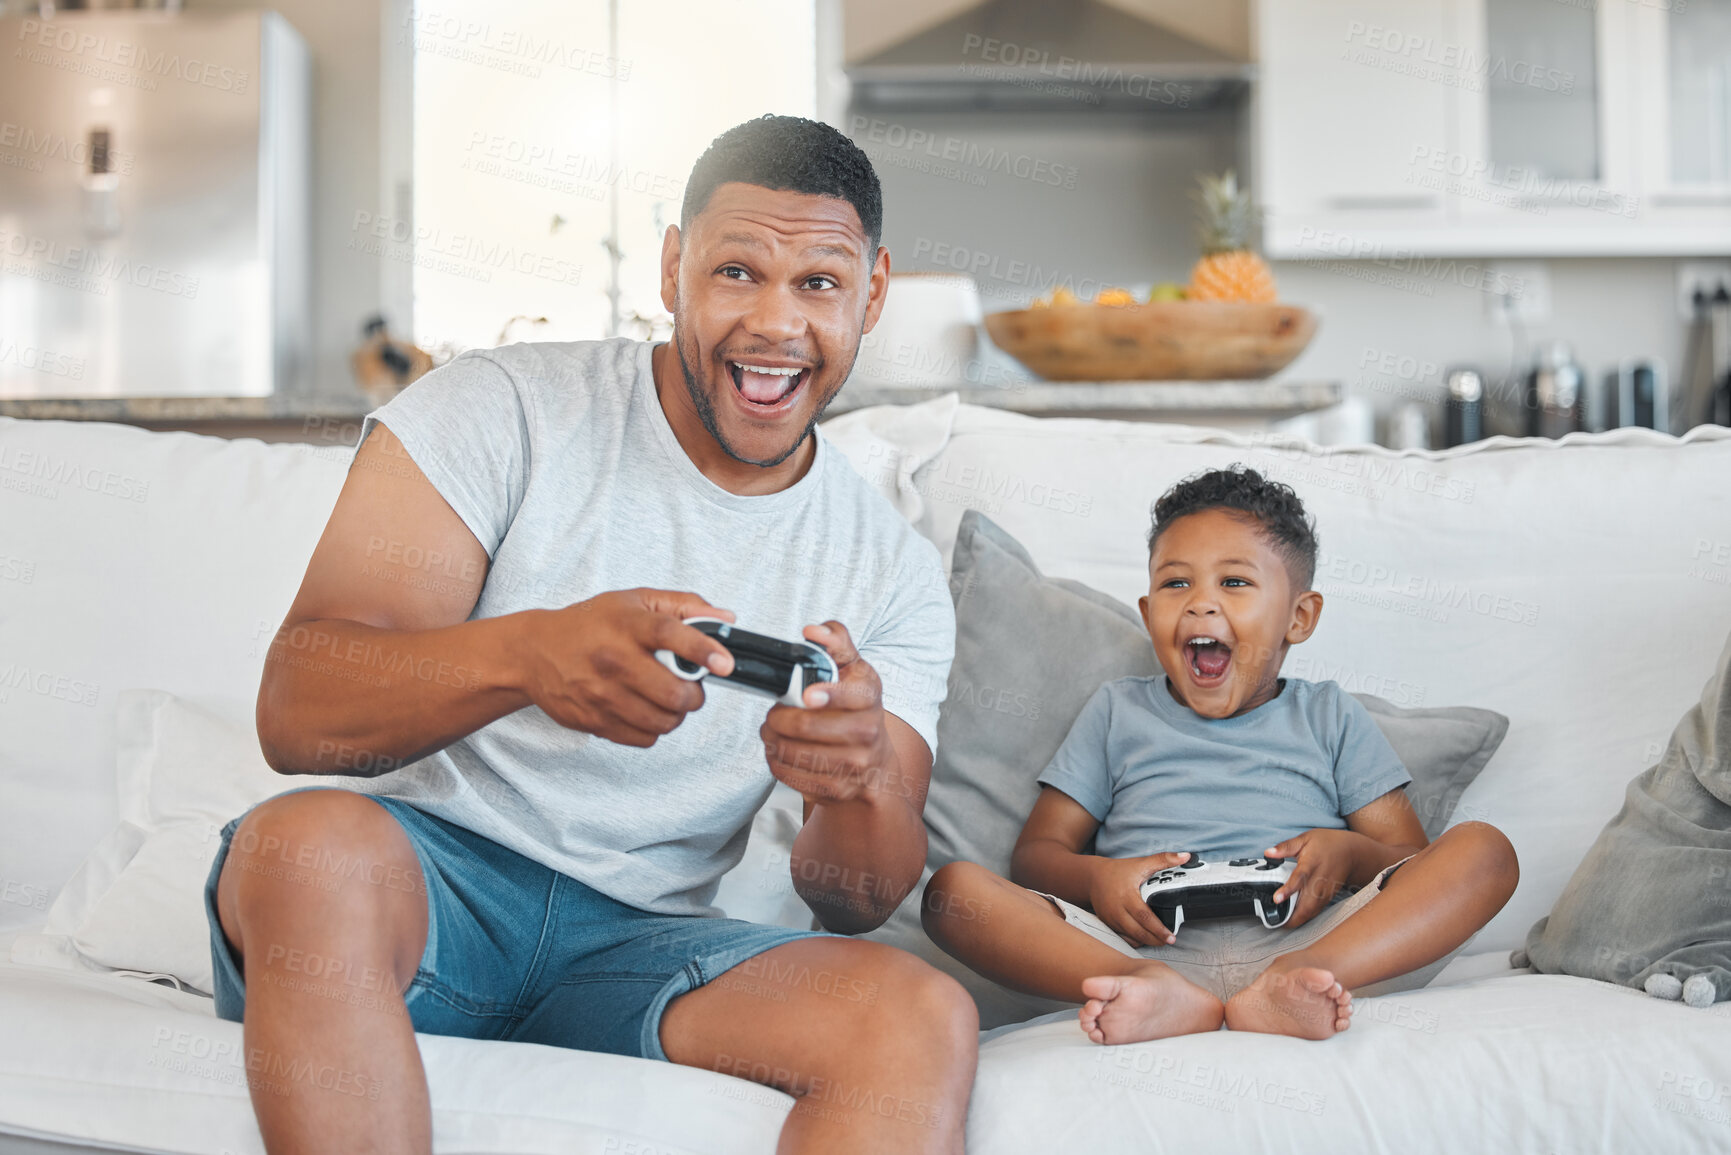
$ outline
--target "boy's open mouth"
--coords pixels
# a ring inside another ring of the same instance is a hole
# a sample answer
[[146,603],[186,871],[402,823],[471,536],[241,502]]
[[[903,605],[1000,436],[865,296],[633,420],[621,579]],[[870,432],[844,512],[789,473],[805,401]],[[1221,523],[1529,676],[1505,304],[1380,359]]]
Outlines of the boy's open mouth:
[[787,399],[810,377],[811,369],[801,366],[778,366],[752,362],[743,362],[729,360],[726,364],[736,390],[749,403],[767,408],[777,406]]
[[1184,648],[1193,676],[1198,683],[1205,685],[1215,684],[1224,679],[1231,661],[1231,648],[1225,643],[1213,637],[1203,636],[1189,639],[1185,644]]

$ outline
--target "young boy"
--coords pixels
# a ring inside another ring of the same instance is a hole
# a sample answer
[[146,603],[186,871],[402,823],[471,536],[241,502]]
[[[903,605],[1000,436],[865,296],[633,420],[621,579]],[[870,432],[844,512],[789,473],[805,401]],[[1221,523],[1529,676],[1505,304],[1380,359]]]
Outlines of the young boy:
[[[1081,1003],[1080,1025],[1096,1043],[1118,1044],[1227,1027],[1321,1039],[1349,1027],[1352,989],[1406,976],[1378,991],[1420,986],[1507,901],[1519,876],[1515,853],[1503,834],[1482,822],[1460,823],[1429,844],[1402,788],[1411,779],[1365,709],[1335,684],[1278,677],[1286,652],[1315,630],[1324,599],[1311,587],[1318,550],[1313,526],[1292,489],[1239,466],[1187,479],[1158,499],[1149,538],[1150,589],[1138,603],[1164,675],[1116,679],[1094,692],[1039,780],[1044,787],[1013,852],[1010,882],[967,861],[950,863],[933,874],[921,912],[926,931],[941,948],[991,980],[1029,993]],[[1297,860],[1276,901],[1297,895],[1297,908],[1285,926],[1268,930],[1253,916],[1183,922],[1174,936],[1138,893],[1146,878],[1193,855],[1209,861],[1264,855]],[[989,920],[963,916],[989,904]]]

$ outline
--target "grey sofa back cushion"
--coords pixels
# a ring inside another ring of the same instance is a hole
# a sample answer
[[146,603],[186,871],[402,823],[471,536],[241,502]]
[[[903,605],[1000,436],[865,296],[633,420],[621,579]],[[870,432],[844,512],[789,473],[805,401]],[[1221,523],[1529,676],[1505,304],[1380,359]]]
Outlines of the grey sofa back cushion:
[[1434,839],[1445,829],[1466,787],[1479,775],[1506,735],[1510,720],[1497,712],[1474,707],[1402,708],[1370,694],[1353,695],[1369,712],[1414,780],[1406,789],[1429,839]]
[[[1102,683],[1120,677],[1159,671],[1144,624],[1135,609],[1079,582],[1045,576],[1019,541],[975,509],[962,516],[952,560],[951,585],[957,624],[955,656],[938,724],[938,747],[925,812],[929,841],[927,873],[952,860],[969,860],[1007,877],[1012,849],[1040,790],[1037,780],[1087,700]],[[1412,795],[1429,836],[1442,831],[1464,787],[1481,771],[1507,731],[1507,719],[1490,711],[1466,708],[1408,710],[1359,694],[1413,777]],[[911,951],[961,980],[979,1002],[983,1027],[1018,1021],[1061,1005],[1006,991],[966,970],[932,945],[920,928],[918,902],[908,901],[871,937]]]
[[1086,701],[1102,683],[1121,676],[1159,672],[1151,645],[1138,614],[1112,597],[1072,580],[1045,577],[1021,544],[979,511],[969,510],[961,520],[952,562],[951,587],[957,614],[956,648],[946,697],[940,709],[937,752],[926,813],[932,867],[963,858],[1007,876],[1010,852],[1041,788],[1035,780],[1057,750]]

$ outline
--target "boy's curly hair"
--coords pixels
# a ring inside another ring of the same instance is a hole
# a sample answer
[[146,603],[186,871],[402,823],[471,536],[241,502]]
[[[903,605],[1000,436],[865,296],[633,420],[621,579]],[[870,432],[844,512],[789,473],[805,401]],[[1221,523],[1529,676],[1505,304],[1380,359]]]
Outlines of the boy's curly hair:
[[1154,502],[1148,545],[1150,558],[1160,536],[1179,518],[1211,509],[1225,509],[1241,512],[1257,521],[1270,544],[1286,563],[1296,591],[1310,590],[1314,578],[1319,546],[1314,521],[1305,511],[1302,501],[1290,486],[1269,479],[1240,463],[1226,469],[1205,471],[1180,481]]

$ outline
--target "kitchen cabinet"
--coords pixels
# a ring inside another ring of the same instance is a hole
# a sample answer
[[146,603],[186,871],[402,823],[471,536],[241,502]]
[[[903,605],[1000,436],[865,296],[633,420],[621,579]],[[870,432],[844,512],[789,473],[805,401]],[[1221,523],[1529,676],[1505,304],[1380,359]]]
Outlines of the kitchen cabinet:
[[1440,227],[1448,223],[1443,196],[1413,183],[1413,149],[1447,147],[1454,103],[1449,89],[1413,76],[1414,61],[1400,51],[1385,55],[1377,46],[1386,41],[1398,45],[1447,39],[1450,26],[1447,0],[1269,0],[1258,9],[1259,72],[1254,105],[1258,196],[1265,212],[1265,242],[1272,256],[1322,244],[1321,237],[1340,232]]
[[1262,0],[1256,10],[1260,70],[1255,102],[1257,190],[1265,211],[1264,248],[1274,257],[1397,260],[1414,256],[1549,256],[1731,254],[1731,0]]
[[[1722,237],[1731,219],[1731,0],[1667,0],[1663,7],[1653,0],[1648,7],[1632,6],[1630,17],[1631,50],[1655,79],[1642,85],[1636,97],[1641,131],[1634,140],[1638,170],[1650,176],[1644,191],[1643,211],[1656,225],[1685,231],[1692,230]],[[1722,241],[1717,251],[1728,251]]]

